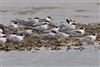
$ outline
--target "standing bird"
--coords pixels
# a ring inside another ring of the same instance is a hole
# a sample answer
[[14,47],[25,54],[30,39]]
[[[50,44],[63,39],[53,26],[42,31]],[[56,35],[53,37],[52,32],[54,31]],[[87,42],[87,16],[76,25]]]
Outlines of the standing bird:
[[10,28],[17,29],[19,27],[19,23],[15,22],[14,22],[10,24],[9,27]]
[[3,27],[0,27],[0,37],[5,36],[6,36],[5,32]]
[[40,35],[44,37],[45,37],[49,39],[55,38],[55,37],[57,33],[56,31],[50,31],[50,32],[42,34]]
[[24,20],[18,19],[14,19],[16,20],[11,20],[11,22],[17,23],[21,24],[24,23]]
[[40,18],[39,17],[35,17],[34,20],[36,23],[40,22]]
[[44,19],[40,19],[39,17],[35,17],[34,19],[36,23],[39,22],[44,22],[46,20]]
[[50,29],[50,31],[54,31],[59,32],[60,28],[59,26],[54,26],[54,27]]
[[85,37],[80,38],[80,40],[85,41],[95,41],[97,37],[97,36],[96,32],[95,35],[93,32],[93,34],[85,36]]
[[71,36],[80,36],[84,35],[85,31],[85,28],[81,27],[83,28],[75,29],[77,30],[72,30],[70,33]]
[[0,33],[0,37],[5,36],[7,35],[4,33]]
[[0,27],[0,33],[4,32],[3,31],[2,27],[1,29]]
[[58,32],[57,35],[59,37],[65,37],[65,38],[69,37],[69,34],[67,34],[63,32]]
[[8,42],[7,41],[7,40],[6,36],[0,36],[0,44]]
[[54,19],[49,16],[47,16],[45,20],[49,22],[53,22],[51,21]]
[[94,33],[93,34],[85,36],[85,37],[78,38],[82,43],[86,43],[91,44],[89,43],[95,44],[95,41],[97,37],[97,35],[98,34]]
[[33,33],[31,29],[28,29],[26,30],[19,31],[15,34],[22,35],[31,35]]
[[64,27],[60,28],[60,31],[66,33],[68,33],[68,35],[71,31],[76,29],[76,23],[71,23],[73,24],[68,24]]
[[38,32],[43,32],[48,29],[48,23],[43,23],[45,24],[38,26],[32,28]]
[[5,32],[4,27],[0,26],[0,33],[4,33]]
[[8,41],[19,43],[19,42],[23,41],[24,37],[24,35],[16,35],[16,33],[14,33],[7,36],[7,38]]

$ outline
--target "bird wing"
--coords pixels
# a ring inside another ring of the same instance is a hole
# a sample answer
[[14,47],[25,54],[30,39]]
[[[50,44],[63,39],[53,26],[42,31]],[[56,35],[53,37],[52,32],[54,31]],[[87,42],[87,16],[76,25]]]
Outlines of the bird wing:
[[73,30],[70,34],[70,35],[75,36],[80,36],[81,34],[81,32],[77,30]]

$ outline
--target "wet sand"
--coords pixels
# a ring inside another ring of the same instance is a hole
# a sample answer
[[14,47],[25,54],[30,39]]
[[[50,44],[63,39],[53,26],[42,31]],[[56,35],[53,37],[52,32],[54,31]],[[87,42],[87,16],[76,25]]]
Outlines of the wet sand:
[[84,52],[76,51],[40,51],[36,53],[26,52],[28,51],[24,52],[23,51],[21,52],[13,51],[11,52],[2,52],[1,55],[2,59],[1,60],[2,62],[1,67],[100,67],[99,65],[100,59],[100,51],[82,51]]

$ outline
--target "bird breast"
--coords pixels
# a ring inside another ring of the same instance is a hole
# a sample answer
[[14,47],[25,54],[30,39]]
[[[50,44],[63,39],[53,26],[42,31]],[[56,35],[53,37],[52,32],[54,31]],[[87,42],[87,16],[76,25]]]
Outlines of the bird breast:
[[7,38],[1,37],[0,36],[0,41],[1,43],[5,43],[7,40]]
[[0,33],[4,32],[2,31],[4,30],[0,29]]

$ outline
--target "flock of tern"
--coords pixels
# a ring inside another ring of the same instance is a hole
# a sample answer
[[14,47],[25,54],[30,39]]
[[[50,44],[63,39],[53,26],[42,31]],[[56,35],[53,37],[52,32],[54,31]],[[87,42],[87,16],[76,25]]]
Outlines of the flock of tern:
[[54,19],[49,16],[48,15],[45,19],[41,19],[38,17],[33,18],[35,19],[31,18],[27,18],[27,20],[16,19],[11,21],[12,22],[8,27],[8,28],[17,29],[21,26],[32,26],[32,28],[26,29],[11,33],[12,34],[7,35],[5,32],[3,27],[1,25],[0,28],[0,43],[6,43],[7,41],[14,42],[19,42],[23,41],[26,35],[30,35],[34,34],[33,31],[34,30],[40,34],[37,36],[42,36],[48,38],[46,39],[51,39],[57,37],[55,36],[61,37],[68,38],[69,36],[76,37],[82,42],[93,42],[95,41],[97,37],[97,33],[91,33],[91,35],[84,36],[85,32],[85,28],[82,27],[78,28],[77,28],[76,24],[77,26],[77,22],[76,22],[71,19],[64,19],[66,20],[58,25],[53,23],[55,22],[53,21]]

